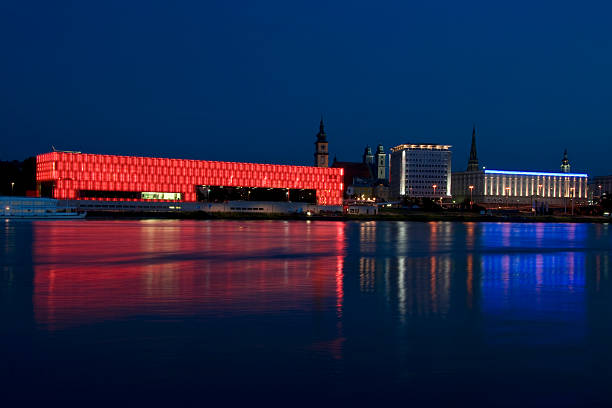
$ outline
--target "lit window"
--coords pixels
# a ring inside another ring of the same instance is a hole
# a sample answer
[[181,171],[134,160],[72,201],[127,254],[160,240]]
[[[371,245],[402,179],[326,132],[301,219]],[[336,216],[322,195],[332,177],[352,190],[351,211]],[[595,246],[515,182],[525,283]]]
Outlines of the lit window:
[[174,193],[154,192],[142,192],[141,194],[141,198],[146,200],[148,199],[171,200],[181,200],[182,194],[180,193]]

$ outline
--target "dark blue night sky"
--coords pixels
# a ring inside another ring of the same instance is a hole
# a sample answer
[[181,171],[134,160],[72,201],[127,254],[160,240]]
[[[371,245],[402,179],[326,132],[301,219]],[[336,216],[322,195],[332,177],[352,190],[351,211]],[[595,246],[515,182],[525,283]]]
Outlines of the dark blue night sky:
[[462,171],[467,163],[473,122],[477,124],[479,158],[489,169],[558,170],[564,147],[568,149],[572,170],[611,175],[612,121],[612,7],[604,2],[501,2],[413,1],[383,2],[363,1],[187,2],[125,1],[81,2],[7,0],[0,3],[0,132],[3,142],[0,159],[20,159],[57,148],[95,153],[148,155],[202,159],[310,164],[320,115],[324,114],[331,154],[344,161],[359,161],[364,145],[382,143],[386,148],[406,142],[432,142],[453,144],[453,169]]

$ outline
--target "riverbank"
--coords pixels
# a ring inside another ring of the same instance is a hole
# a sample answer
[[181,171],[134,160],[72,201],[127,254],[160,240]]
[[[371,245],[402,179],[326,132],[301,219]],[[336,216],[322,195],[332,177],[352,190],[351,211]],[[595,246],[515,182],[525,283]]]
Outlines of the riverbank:
[[404,221],[427,222],[445,221],[450,222],[501,222],[542,223],[607,223],[611,221],[610,217],[566,215],[561,216],[551,215],[522,215],[518,214],[504,215],[484,215],[467,212],[416,212],[394,213],[380,213],[376,215],[333,215],[329,214],[321,215],[290,214],[224,213],[190,212],[116,212],[92,211],[87,214],[87,219],[192,219],[211,220],[215,219],[232,220],[297,220],[352,221]]

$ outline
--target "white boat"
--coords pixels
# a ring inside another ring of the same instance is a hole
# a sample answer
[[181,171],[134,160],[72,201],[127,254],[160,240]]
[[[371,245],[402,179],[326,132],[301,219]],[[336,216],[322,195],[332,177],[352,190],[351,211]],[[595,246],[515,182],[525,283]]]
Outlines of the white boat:
[[69,207],[59,200],[48,198],[14,197],[13,196],[0,196],[0,218],[9,219],[78,219],[86,217],[86,212],[80,212],[75,208]]

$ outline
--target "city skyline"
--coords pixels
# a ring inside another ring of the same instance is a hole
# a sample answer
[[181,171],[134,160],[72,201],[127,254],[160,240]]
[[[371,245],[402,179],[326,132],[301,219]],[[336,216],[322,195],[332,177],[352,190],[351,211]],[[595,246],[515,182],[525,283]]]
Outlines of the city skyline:
[[57,148],[94,153],[307,165],[312,164],[312,146],[321,112],[324,116],[330,156],[342,161],[358,160],[366,143],[384,144],[385,148],[404,143],[440,143],[453,145],[453,171],[463,170],[468,161],[472,124],[477,124],[479,161],[488,168],[557,171],[562,151],[567,148],[573,170],[594,175],[612,174],[607,158],[612,131],[609,97],[612,81],[605,68],[612,63],[609,41],[611,30],[605,20],[609,7],[575,9],[568,4],[515,4],[511,7],[477,2],[469,4],[396,4],[383,9],[365,3],[292,5],[280,3],[232,7],[222,4],[186,4],[165,6],[143,3],[67,4],[61,5],[36,2],[4,5],[0,27],[5,42],[6,62],[0,69],[4,97],[0,105],[0,131],[9,142],[3,149],[0,160],[19,160]]
[[136,0],[74,1],[0,1],[0,136],[0,215],[4,222],[0,238],[0,381],[6,406],[104,403],[231,406],[397,406],[541,407],[612,406],[612,227],[612,115],[612,46],[611,3],[555,1],[302,1]]

